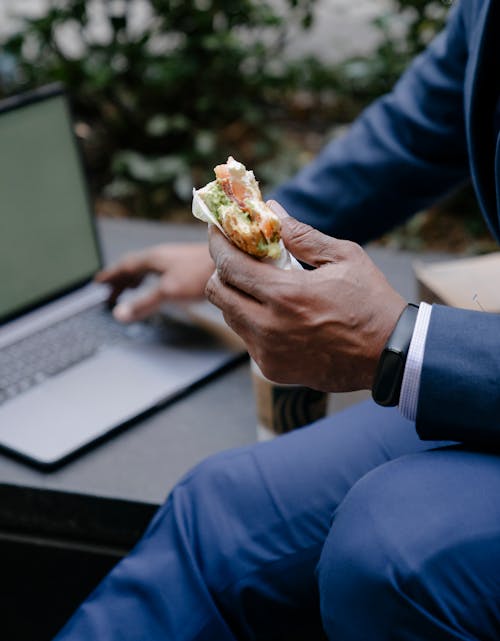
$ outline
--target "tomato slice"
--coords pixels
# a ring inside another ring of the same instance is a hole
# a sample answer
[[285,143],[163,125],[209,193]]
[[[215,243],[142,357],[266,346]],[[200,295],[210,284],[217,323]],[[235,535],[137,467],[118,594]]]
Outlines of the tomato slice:
[[217,165],[214,169],[216,177],[216,178],[220,180],[229,179],[230,176],[227,164],[220,164],[222,165]]
[[263,232],[266,239],[270,239],[272,236],[275,230],[275,225],[274,225],[272,220],[268,219],[261,222],[261,228]]
[[240,182],[235,182],[234,180],[232,183],[233,192],[237,200],[243,202],[245,198],[249,196],[250,195],[245,186],[245,185]]
[[245,198],[251,195],[247,190],[244,184],[238,181],[233,181],[226,163],[222,165],[217,165],[214,169],[217,180],[219,180],[223,185],[227,180],[230,185],[232,194],[237,201],[240,206],[243,205]]

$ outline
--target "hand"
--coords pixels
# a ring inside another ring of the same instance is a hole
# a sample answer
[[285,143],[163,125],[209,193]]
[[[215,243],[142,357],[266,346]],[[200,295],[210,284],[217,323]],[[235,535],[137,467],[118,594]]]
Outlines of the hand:
[[276,202],[270,205],[281,218],[283,239],[286,246],[295,257],[317,268],[311,271],[281,270],[245,254],[229,243],[217,229],[212,227],[209,233],[210,252],[216,264],[216,271],[208,281],[206,292],[209,299],[223,311],[226,322],[244,339],[248,350],[267,378],[282,383],[299,383],[322,391],[350,391],[372,387],[376,366],[382,350],[407,302],[389,284],[383,275],[359,245],[327,236],[289,217]]
[[210,257],[206,243],[193,243],[189,244],[161,244],[126,256],[115,265],[100,272],[96,277],[96,282],[107,283],[111,286],[109,304],[114,305],[124,290],[137,287],[148,274],[158,274],[160,277],[155,287],[133,302],[118,304],[113,311],[114,317],[123,322],[131,322],[141,320],[157,311],[163,302],[202,298],[207,281],[214,269],[214,265]]

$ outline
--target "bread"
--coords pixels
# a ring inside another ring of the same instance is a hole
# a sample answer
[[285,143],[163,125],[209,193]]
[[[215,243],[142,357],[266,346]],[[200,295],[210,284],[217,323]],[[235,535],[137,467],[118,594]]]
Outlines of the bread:
[[278,258],[281,252],[280,235],[280,221],[274,212],[267,207],[262,198],[259,186],[252,171],[247,170],[243,164],[229,157],[227,163],[215,167],[216,179],[194,193],[202,200],[214,218],[222,228],[226,235],[235,245],[248,254],[261,258]]

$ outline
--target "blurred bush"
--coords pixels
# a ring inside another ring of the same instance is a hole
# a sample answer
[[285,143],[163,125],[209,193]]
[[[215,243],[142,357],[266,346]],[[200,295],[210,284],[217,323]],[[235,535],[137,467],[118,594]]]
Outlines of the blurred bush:
[[[307,89],[309,96],[308,102],[314,105],[314,110],[324,117],[326,111],[331,121],[346,123],[355,118],[361,110],[379,96],[389,91],[400,76],[416,55],[420,53],[444,26],[449,8],[452,0],[391,0],[390,7],[380,14],[371,22],[378,38],[376,48],[367,54],[350,56],[337,65],[326,65],[313,56],[289,65],[287,88],[300,93]],[[293,104],[293,96],[289,97]]]
[[92,28],[90,3],[83,0],[51,0],[47,11],[41,17],[31,18],[22,15],[20,8],[15,11],[22,20],[20,29],[3,43],[3,64],[10,60],[9,73],[4,73],[0,91],[5,94],[54,81],[62,81],[71,93],[77,117],[86,124],[78,129],[84,136],[94,193],[128,200],[131,208],[139,213],[160,213],[173,203],[190,199],[192,183],[203,184],[213,164],[236,150],[241,159],[253,165],[273,154],[276,133],[271,125],[274,107],[272,99],[273,88],[286,74],[285,65],[278,64],[290,30],[299,27],[306,28],[311,24],[314,0],[286,0],[286,12],[278,13],[268,1],[256,0],[151,0],[147,3],[148,20],[142,28],[136,29],[135,0],[92,2],[95,12],[97,3],[99,28]]
[[142,0],[148,18],[138,27],[135,0],[47,0],[47,9],[40,17],[27,17],[18,6],[19,29],[3,41],[0,62],[0,94],[4,95],[54,81],[63,81],[72,96],[80,134],[84,141],[94,196],[126,203],[126,211],[138,215],[163,216],[190,200],[192,186],[202,184],[212,176],[211,167],[231,153],[254,168],[267,184],[284,179],[321,146],[337,124],[348,122],[372,99],[389,89],[411,59],[443,25],[448,5],[440,0],[393,0],[391,11],[378,17],[373,25],[379,32],[379,45],[370,55],[353,57],[338,65],[329,65],[313,57],[291,61],[283,55],[289,40],[298,29],[308,29],[313,22],[316,0],[283,0],[281,4],[268,0]]
[[[359,103],[367,103],[390,89],[414,57],[423,50],[442,28],[453,0],[395,0],[396,11],[379,16],[373,24],[381,36],[379,45],[370,58],[348,60],[343,66],[343,75],[347,86],[351,80],[351,97]],[[396,248],[418,251],[423,249],[444,250],[470,254],[490,252],[498,248],[482,216],[471,184],[467,183],[427,210],[419,213],[408,222],[385,237],[382,242]]]
[[378,96],[390,90],[396,81],[415,56],[422,51],[444,26],[448,10],[452,0],[393,0],[393,8],[374,19],[373,24],[379,35],[379,43],[372,55],[352,58],[342,65],[342,76],[353,97],[359,102],[366,104]]

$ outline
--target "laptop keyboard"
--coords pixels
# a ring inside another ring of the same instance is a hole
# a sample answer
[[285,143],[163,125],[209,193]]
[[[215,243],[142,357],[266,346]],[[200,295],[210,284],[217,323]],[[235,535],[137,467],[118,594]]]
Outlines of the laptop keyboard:
[[93,355],[101,347],[126,339],[128,330],[115,321],[109,312],[101,305],[86,310],[52,325],[5,348],[0,351],[0,404],[26,391],[47,378],[55,375]]

